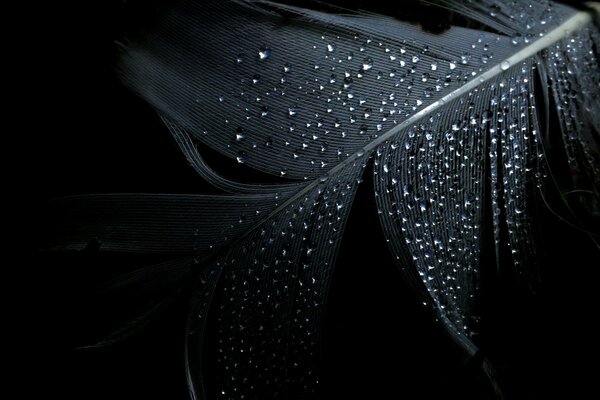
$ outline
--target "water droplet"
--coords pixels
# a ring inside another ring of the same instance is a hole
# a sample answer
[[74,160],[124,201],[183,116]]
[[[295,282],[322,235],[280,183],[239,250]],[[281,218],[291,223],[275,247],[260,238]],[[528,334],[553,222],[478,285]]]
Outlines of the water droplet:
[[437,62],[432,62],[431,65],[431,70],[436,71],[438,67],[438,66]]
[[330,53],[334,52],[336,48],[335,45],[331,44],[327,44],[327,51]]
[[344,83],[343,85],[344,89],[348,89],[352,83],[353,81],[354,80],[350,77],[345,77],[344,79]]
[[240,151],[237,156],[236,159],[238,163],[242,164],[246,162],[246,159],[247,155],[244,151]]
[[297,113],[297,111],[295,107],[289,107],[288,110],[288,115],[291,116],[295,116]]
[[520,44],[522,41],[522,36],[519,34],[518,34],[511,38],[511,43],[516,46]]
[[457,65],[456,64],[455,62],[449,62],[449,66],[450,70],[451,70],[455,69]]
[[241,54],[239,54],[236,59],[236,62],[239,64],[243,62],[243,55]]
[[503,71],[504,71],[510,68],[510,63],[506,60],[505,60],[501,62],[500,66]]
[[235,136],[235,140],[239,142],[240,141],[244,140],[247,136],[243,129],[244,128],[238,127],[236,130]]
[[261,60],[265,60],[271,57],[272,53],[272,52],[270,49],[266,48],[260,48],[258,53],[260,61]]
[[420,59],[418,55],[414,55],[413,57],[412,55],[412,61],[413,63],[417,63],[421,60]]
[[364,59],[362,64],[364,72],[365,71],[370,70],[373,66],[373,60],[369,57],[368,57]]
[[261,117],[266,117],[268,114],[268,108],[265,106],[264,105],[261,109]]
[[283,68],[283,70],[285,73],[289,73],[290,72],[292,67],[291,64],[287,63],[286,63]]

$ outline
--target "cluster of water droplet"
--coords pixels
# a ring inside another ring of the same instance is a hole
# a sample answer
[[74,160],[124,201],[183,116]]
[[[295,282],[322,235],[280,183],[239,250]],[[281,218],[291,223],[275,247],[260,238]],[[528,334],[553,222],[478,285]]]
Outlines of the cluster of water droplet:
[[357,178],[364,167],[360,164],[350,166],[343,179],[325,179],[299,200],[288,206],[233,248],[228,257],[221,261],[222,271],[218,288],[214,295],[218,306],[216,313],[216,359],[219,393],[226,399],[252,398],[280,396],[290,390],[312,395],[317,387],[318,337],[324,310],[324,302],[331,275],[333,259],[350,208],[345,205],[350,204],[356,190]]
[[[494,41],[492,35],[481,34],[472,44],[473,53],[465,51],[446,61],[431,53],[430,47],[413,42],[391,43],[363,35],[329,35],[319,37],[303,49],[301,58],[289,54],[289,49],[259,47],[256,53],[248,52],[240,54],[235,59],[239,80],[239,92],[224,94],[218,98],[225,108],[233,107],[241,117],[227,116],[224,129],[231,131],[233,139],[229,145],[239,163],[247,163],[256,155],[252,166],[267,170],[275,164],[283,165],[276,173],[295,178],[306,178],[318,176],[403,120],[480,73],[494,57],[489,45]],[[263,154],[275,154],[269,166],[264,165]]]

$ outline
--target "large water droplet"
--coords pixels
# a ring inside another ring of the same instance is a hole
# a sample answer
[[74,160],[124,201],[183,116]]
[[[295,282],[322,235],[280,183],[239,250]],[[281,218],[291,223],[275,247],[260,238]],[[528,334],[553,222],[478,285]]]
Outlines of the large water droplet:
[[506,60],[505,60],[501,62],[500,66],[503,71],[504,71],[510,68],[510,63]]

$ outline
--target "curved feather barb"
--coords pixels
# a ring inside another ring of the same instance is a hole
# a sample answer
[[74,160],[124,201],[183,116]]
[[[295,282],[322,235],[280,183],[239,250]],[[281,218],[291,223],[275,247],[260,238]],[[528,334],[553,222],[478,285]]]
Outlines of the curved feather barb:
[[[318,395],[320,330],[335,259],[354,196],[367,164],[373,163],[374,189],[381,224],[392,255],[424,304],[433,311],[443,327],[469,358],[478,352],[481,274],[509,277],[524,288],[535,291],[540,279],[537,265],[539,208],[555,185],[557,171],[570,170],[564,189],[581,193],[576,202],[592,216],[600,213],[600,73],[597,57],[600,35],[592,20],[598,5],[582,12],[547,0],[533,6],[527,1],[436,1],[468,22],[470,27],[455,26],[437,34],[425,32],[415,25],[380,15],[349,12],[329,13],[263,0],[201,1],[186,0],[171,8],[147,35],[122,45],[118,69],[124,84],[154,107],[197,173],[227,195],[102,195],[57,200],[59,216],[53,250],[80,249],[94,236],[110,251],[166,253],[191,258],[187,283],[193,285],[186,341],[187,376],[192,399],[207,398],[203,368],[214,370],[217,381],[209,385],[224,398],[313,398]],[[249,168],[286,179],[279,184],[261,185],[230,180],[211,167],[202,154],[206,146]],[[212,324],[218,335],[207,344],[206,324]],[[213,358],[203,355],[206,346],[216,349]],[[557,114],[559,129],[554,131],[550,117]],[[564,217],[577,225],[579,213]],[[490,364],[485,360],[484,369],[493,377]],[[565,164],[553,163],[556,153]]]

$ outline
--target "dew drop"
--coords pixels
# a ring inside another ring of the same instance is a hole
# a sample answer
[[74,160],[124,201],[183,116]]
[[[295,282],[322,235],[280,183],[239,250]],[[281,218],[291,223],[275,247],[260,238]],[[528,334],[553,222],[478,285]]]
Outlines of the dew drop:
[[244,140],[247,136],[245,131],[240,127],[239,126],[236,130],[235,136],[235,140],[239,142]]
[[261,60],[265,60],[271,57],[272,53],[272,52],[270,49],[266,48],[260,48],[258,53],[260,61]]
[[510,63],[506,60],[505,60],[501,62],[500,67],[503,71],[504,71],[510,68]]
[[469,60],[471,56],[469,53],[463,53],[461,56],[461,63],[464,64],[468,64]]

